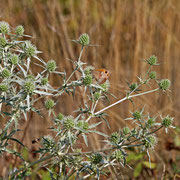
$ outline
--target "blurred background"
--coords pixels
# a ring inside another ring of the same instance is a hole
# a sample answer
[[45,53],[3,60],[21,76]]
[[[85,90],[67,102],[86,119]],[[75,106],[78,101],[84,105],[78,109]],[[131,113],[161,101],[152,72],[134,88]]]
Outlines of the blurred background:
[[[134,99],[134,103],[138,106],[134,107],[130,102],[125,102],[110,109],[107,112],[109,116],[107,118],[110,124],[111,128],[110,130],[105,123],[100,129],[109,134],[125,126],[134,127],[130,121],[124,121],[125,118],[130,117],[130,111],[141,109],[146,103],[145,110],[153,116],[160,114],[165,116],[169,114],[175,118],[174,124],[178,127],[180,126],[179,117],[180,119],[180,69],[180,1],[178,0],[108,0],[14,0],[1,0],[0,11],[0,20],[6,21],[14,28],[19,24],[23,25],[25,29],[25,33],[33,36],[32,42],[37,46],[38,50],[43,51],[42,58],[46,61],[52,59],[56,60],[59,70],[63,71],[65,69],[69,74],[73,69],[72,63],[65,58],[75,59],[79,56],[80,48],[70,39],[77,39],[81,33],[88,33],[92,44],[97,44],[101,46],[85,48],[82,58],[83,61],[98,68],[106,68],[112,72],[110,79],[111,86],[110,91],[119,99],[125,96],[125,92],[128,88],[126,81],[130,83],[137,82],[137,76],[143,75],[147,67],[141,60],[156,54],[161,65],[154,68],[158,75],[158,79],[167,78],[172,82],[170,98],[164,93],[159,92],[145,96],[140,97],[138,100]],[[178,177],[180,173],[180,134],[178,130],[170,130],[166,136],[162,129],[157,133],[158,139],[158,146],[151,153],[152,162],[156,164],[155,168],[151,170],[145,166],[136,179],[160,179],[164,174],[167,179]],[[19,137],[30,151],[32,147],[31,140],[50,133],[48,129],[52,122],[49,118],[41,118],[35,114],[29,114],[29,120],[20,122],[20,129],[22,130]],[[80,93],[73,101],[72,96],[63,96],[59,101],[55,111],[68,115],[81,104]],[[95,141],[96,135],[90,138],[90,149],[96,149],[103,146],[102,142]],[[122,169],[121,169],[124,179],[131,179],[135,178],[133,170]],[[51,76],[51,85],[57,88],[61,82],[58,78]],[[99,105],[98,110],[108,105],[108,103]],[[131,162],[134,169],[137,165],[138,161]],[[115,102],[115,98],[110,98],[111,102]],[[143,158],[148,160],[147,154]],[[34,72],[39,70],[34,68]]]

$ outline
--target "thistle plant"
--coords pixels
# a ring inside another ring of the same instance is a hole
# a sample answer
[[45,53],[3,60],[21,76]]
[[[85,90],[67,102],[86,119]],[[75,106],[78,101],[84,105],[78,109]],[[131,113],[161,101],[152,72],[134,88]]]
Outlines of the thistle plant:
[[[153,66],[158,66],[158,59],[154,55],[143,61],[147,64],[148,68],[145,74],[138,78],[137,82],[128,85],[128,89],[124,98],[117,100],[113,103],[98,111],[97,106],[101,101],[111,95],[114,97],[110,92],[110,83],[107,79],[102,85],[95,81],[93,73],[94,67],[86,65],[81,59],[84,48],[88,48],[88,46],[94,46],[90,42],[90,38],[88,34],[81,34],[78,40],[72,40],[82,47],[77,60],[71,60],[75,67],[71,74],[67,75],[65,71],[59,72],[55,60],[44,61],[39,55],[41,53],[30,40],[30,36],[24,34],[24,28],[20,25],[16,27],[13,32],[7,22],[0,22],[0,57],[1,61],[0,70],[1,79],[0,86],[0,108],[2,118],[6,119],[6,124],[1,128],[0,137],[0,154],[5,152],[13,154],[17,156],[21,159],[21,166],[14,168],[9,171],[8,178],[13,179],[22,179],[32,174],[34,165],[46,168],[50,175],[51,179],[68,179],[72,178],[77,179],[92,177],[100,179],[102,175],[106,175],[107,167],[112,167],[115,169],[120,166],[129,168],[126,160],[128,156],[128,149],[137,147],[141,151],[145,151],[149,157],[149,162],[151,164],[149,150],[154,148],[157,145],[158,139],[156,132],[163,128],[167,131],[169,128],[173,128],[173,118],[168,115],[164,117],[160,116],[154,117],[144,111],[144,107],[131,113],[131,117],[124,119],[133,121],[135,125],[132,129],[127,126],[119,129],[118,131],[108,134],[102,131],[95,130],[100,124],[105,123],[109,126],[105,111],[110,108],[127,100],[132,101],[136,97],[157,92],[155,91],[168,92],[170,85],[170,81],[166,79],[159,80],[155,71],[152,71]],[[48,111],[52,120],[50,129],[56,134],[55,136],[45,135],[41,138],[41,147],[35,153],[39,154],[39,160],[32,162],[27,162],[23,157],[21,153],[11,149],[9,142],[11,140],[24,146],[18,139],[12,137],[19,132],[19,120],[25,118],[28,122],[28,113],[33,112],[42,115],[44,110]],[[74,110],[75,114],[65,115],[60,112],[55,112],[56,102],[54,99],[60,98],[64,94],[69,94],[76,95],[77,87],[81,87],[82,93],[86,102],[80,107]],[[102,136],[107,147],[91,151],[84,151],[77,146],[82,138],[84,145],[88,147],[88,136],[92,134],[97,134]],[[59,74],[63,81],[62,85],[56,89],[50,85],[49,76],[54,73]],[[45,97],[44,109],[36,107],[34,103]],[[42,71],[35,73],[31,70],[32,63],[40,67]],[[148,91],[143,92],[139,91],[142,86],[146,86],[150,88]],[[72,80],[75,73],[80,73],[80,79]],[[153,82],[158,88],[153,89],[148,85]],[[95,117],[98,121],[95,123],[91,122]],[[27,37],[28,40],[22,40]],[[5,106],[8,106],[8,112]]]

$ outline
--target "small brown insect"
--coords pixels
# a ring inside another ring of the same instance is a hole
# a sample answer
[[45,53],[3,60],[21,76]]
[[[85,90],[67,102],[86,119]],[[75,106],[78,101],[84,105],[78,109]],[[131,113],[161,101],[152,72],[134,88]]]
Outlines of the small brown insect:
[[111,73],[109,70],[103,69],[97,69],[93,70],[93,75],[98,84],[104,84],[102,83],[106,82],[106,80],[110,77]]
[[35,138],[37,139],[32,140],[32,144],[38,143],[40,140],[40,138]]

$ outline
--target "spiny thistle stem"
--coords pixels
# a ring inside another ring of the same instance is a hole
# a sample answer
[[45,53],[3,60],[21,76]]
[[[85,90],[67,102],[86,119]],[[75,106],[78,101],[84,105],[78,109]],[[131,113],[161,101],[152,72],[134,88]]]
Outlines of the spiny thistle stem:
[[84,46],[81,47],[80,56],[79,54],[78,62],[80,62],[82,54],[84,47]]
[[128,96],[129,97],[124,97],[124,98],[118,101],[117,101],[114,103],[106,107],[95,113],[93,114],[96,115],[114,106],[122,102],[131,98],[143,95],[151,93],[156,91],[160,89],[158,88],[153,90],[152,90],[137,94]]
[[[64,85],[67,85],[68,82],[77,70],[79,68],[82,70],[81,66],[79,66],[77,63],[76,67],[65,82]],[[80,51],[80,54],[78,58],[78,63],[81,61],[81,57],[82,57],[83,49],[84,49],[84,46],[81,47],[81,51]],[[62,87],[58,88],[58,90],[62,90],[60,91],[60,94],[63,90]],[[82,71],[83,72],[83,71]]]
[[[126,144],[122,144],[121,147],[131,147],[128,145],[132,145],[131,144],[138,141],[142,139],[142,138],[143,137],[139,138]],[[160,127],[151,132],[149,132],[146,136],[150,135],[156,132],[162,128],[164,127],[162,126],[160,126]]]
[[67,84],[68,82],[74,74],[78,68],[77,69],[77,65],[76,67],[71,74],[64,84]]

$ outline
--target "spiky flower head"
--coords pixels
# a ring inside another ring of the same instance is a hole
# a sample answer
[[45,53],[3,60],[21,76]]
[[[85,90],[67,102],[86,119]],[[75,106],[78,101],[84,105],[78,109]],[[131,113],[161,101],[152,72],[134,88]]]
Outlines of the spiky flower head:
[[57,119],[61,121],[63,120],[64,116],[62,113],[60,113],[57,115]]
[[123,130],[123,134],[126,135],[130,133],[131,132],[129,128],[130,127],[124,127]]
[[146,127],[152,127],[153,126],[155,122],[155,118],[149,118],[147,121],[146,125],[148,126]]
[[7,69],[3,69],[1,73],[1,76],[4,78],[9,78],[11,75],[10,71]]
[[103,158],[101,154],[100,153],[97,153],[93,154],[90,158],[90,159],[93,164],[97,164],[101,162],[102,162]]
[[134,119],[138,119],[137,120],[141,119],[142,115],[141,117],[141,112],[137,111],[136,110],[133,114]]
[[4,84],[0,84],[0,91],[3,92],[7,92],[8,90],[8,85]]
[[143,141],[145,148],[154,148],[157,143],[157,139],[155,135],[151,135],[147,137],[143,140]]
[[113,132],[110,137],[110,141],[114,144],[118,144],[119,142],[119,133],[115,132]]
[[162,79],[159,83],[159,88],[163,90],[167,90],[170,86],[171,84],[170,80],[166,79]]
[[52,136],[48,135],[43,137],[41,142],[42,142],[43,147],[47,148],[48,149],[52,149],[50,148],[54,147],[55,143],[55,141]]
[[26,44],[25,50],[24,51],[26,56],[29,57],[36,55],[37,47],[36,49],[36,45],[35,47],[30,41],[27,41]]
[[82,46],[86,46],[89,45],[90,39],[89,40],[89,35],[85,33],[83,34],[81,34],[78,41]]
[[10,27],[8,23],[4,21],[1,21],[0,24],[0,33],[4,34],[8,34],[10,31]]
[[14,54],[10,57],[10,62],[11,64],[16,65],[18,64],[19,59],[18,55]]
[[35,79],[34,75],[30,74],[28,75],[27,75],[26,79],[28,80],[35,81]]
[[174,118],[173,118],[169,116],[165,116],[167,117],[163,118],[162,123],[161,122],[162,126],[164,126],[166,128],[170,127],[172,125]]
[[113,154],[113,157],[118,161],[122,160],[124,157],[124,156],[121,150],[115,150]]
[[46,70],[50,72],[54,72],[56,68],[56,62],[53,60],[51,60],[47,62],[46,66]]
[[2,37],[0,37],[0,47],[5,47],[7,43],[6,39]]
[[92,66],[87,66],[84,70],[85,75],[91,75],[93,70],[96,69]]
[[25,92],[28,94],[32,94],[34,92],[35,88],[35,86],[33,82],[28,80],[28,82],[27,80],[24,84],[24,88],[23,86]]
[[88,122],[81,120],[79,122],[78,120],[77,127],[78,127],[84,130],[88,130],[89,126]]
[[48,78],[42,78],[41,81],[41,85],[47,85],[48,83]]
[[156,72],[155,71],[150,73],[149,74],[149,78],[152,79],[156,79]]
[[64,118],[64,127],[68,130],[74,128],[75,124],[74,118],[72,116],[68,116]]
[[157,65],[157,57],[154,55],[152,55],[147,61],[149,65]]
[[136,89],[137,89],[138,85],[137,83],[133,83],[129,85],[130,90],[133,91]]
[[101,98],[101,93],[99,92],[95,92],[93,95],[93,97],[95,101],[99,100],[100,96]]
[[103,84],[99,85],[103,88],[103,92],[108,92],[109,88],[110,88],[110,84],[109,80],[106,80]]
[[50,99],[46,101],[45,104],[46,109],[50,110],[51,109],[55,106],[55,102],[51,99]]
[[86,75],[83,80],[84,85],[87,86],[92,84],[92,79],[93,81],[92,75]]
[[22,25],[18,25],[15,30],[16,35],[21,36],[24,34],[24,27]]

